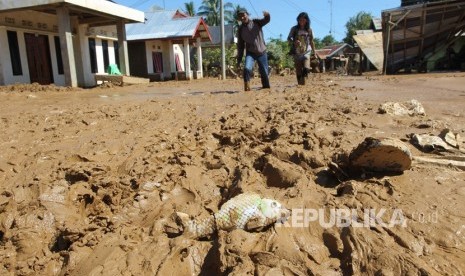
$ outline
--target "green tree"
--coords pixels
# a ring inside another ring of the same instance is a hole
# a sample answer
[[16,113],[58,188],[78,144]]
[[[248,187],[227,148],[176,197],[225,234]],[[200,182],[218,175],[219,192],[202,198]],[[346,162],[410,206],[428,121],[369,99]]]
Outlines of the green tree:
[[352,45],[354,44],[353,40],[353,36],[355,35],[357,30],[362,30],[369,29],[371,24],[372,18],[372,17],[371,13],[366,13],[368,12],[361,11],[356,15],[350,18],[349,20],[346,24],[346,36],[343,40],[344,42]]
[[290,50],[290,47],[287,41],[283,41],[282,39],[271,39],[267,44],[267,48],[269,63],[273,68],[281,69],[284,68],[292,68],[294,65],[292,56],[288,54]]
[[[207,73],[207,75],[215,77],[220,74],[221,66],[220,62],[221,58],[221,49],[217,47],[213,47],[211,48],[202,48],[203,63],[204,69]],[[235,44],[233,44],[226,48],[225,56],[226,58],[226,67],[234,67],[236,63],[236,51],[237,49]]]
[[324,47],[325,46],[322,42],[320,38],[315,37],[314,40],[314,42],[316,49],[320,49]]
[[[197,15],[204,17],[206,23],[210,26],[219,26],[221,18],[220,17],[220,0],[203,0],[198,12]],[[223,4],[224,6],[224,12],[225,22],[232,22],[234,18],[233,12],[234,6],[229,2]]]
[[190,1],[192,2],[184,3],[184,12],[190,16],[195,16],[196,14],[195,9],[194,2]]
[[327,35],[321,40],[321,44],[323,44],[323,46],[328,46],[333,45],[338,43],[334,37],[330,34],[331,35]]

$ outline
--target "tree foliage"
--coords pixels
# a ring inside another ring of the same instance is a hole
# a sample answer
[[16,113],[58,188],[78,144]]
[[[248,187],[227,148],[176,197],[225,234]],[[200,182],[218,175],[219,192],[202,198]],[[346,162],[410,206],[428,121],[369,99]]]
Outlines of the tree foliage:
[[353,38],[354,34],[355,35],[357,30],[362,30],[369,29],[371,24],[372,18],[372,17],[371,13],[366,13],[368,12],[361,11],[356,15],[350,18],[349,20],[346,24],[346,37],[342,40],[346,43],[354,45]]
[[[216,76],[220,74],[221,68],[221,49],[217,47],[211,48],[202,48],[203,66],[205,71],[207,75],[212,76]],[[229,67],[234,68],[236,61],[236,50],[237,48],[235,44],[233,44],[226,48],[225,56],[226,60],[226,66]]]
[[287,41],[283,41],[282,39],[271,39],[267,44],[267,48],[269,63],[271,67],[278,68],[292,68],[294,63],[292,56],[288,55],[289,51],[290,51],[290,47]]
[[[210,26],[219,26],[221,21],[220,14],[220,10],[221,6],[219,0],[203,0],[198,12],[197,15],[201,16],[205,19],[206,23]],[[234,7],[229,1],[224,4],[224,18],[225,22],[232,22],[235,18],[233,11]]]
[[325,45],[323,44],[321,39],[316,37],[313,38],[316,49],[320,49],[324,47]]
[[194,3],[193,1],[189,2],[184,3],[184,12],[190,16],[195,16],[196,14]]
[[333,45],[338,43],[338,41],[330,34],[328,35],[327,35],[321,39],[321,43],[323,47],[326,46],[328,46]]

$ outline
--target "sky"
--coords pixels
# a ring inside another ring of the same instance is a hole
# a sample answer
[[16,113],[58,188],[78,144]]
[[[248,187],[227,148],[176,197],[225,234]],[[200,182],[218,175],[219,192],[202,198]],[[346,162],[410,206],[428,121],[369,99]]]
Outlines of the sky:
[[[263,28],[266,41],[272,38],[279,38],[286,39],[291,27],[296,24],[296,17],[301,12],[306,12],[310,15],[311,21],[311,25],[315,37],[321,39],[330,33],[331,28],[333,37],[340,42],[346,35],[346,30],[345,25],[347,21],[361,11],[371,13],[372,16],[380,18],[382,10],[385,10],[399,7],[401,0],[332,0],[332,8],[329,0],[223,0],[224,3],[229,2],[235,6],[239,5],[246,8],[252,18],[262,18],[264,9],[271,14],[271,22]],[[168,10],[184,9],[184,3],[193,1],[196,12],[201,5],[202,0],[112,0],[116,3],[142,11],[148,11],[155,5]],[[332,11],[332,21],[331,18],[331,9]]]

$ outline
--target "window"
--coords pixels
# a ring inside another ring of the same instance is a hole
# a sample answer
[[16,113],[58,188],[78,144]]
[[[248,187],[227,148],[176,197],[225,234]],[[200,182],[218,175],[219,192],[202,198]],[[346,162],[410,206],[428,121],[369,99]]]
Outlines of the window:
[[54,39],[56,54],[58,70],[58,74],[63,75],[64,73],[63,59],[62,58],[61,47],[60,40],[58,36],[55,36]]
[[119,69],[120,67],[119,52],[119,45],[117,41],[113,41],[114,48],[115,58],[115,62],[117,65]]
[[97,73],[98,71],[97,65],[96,50],[96,46],[95,39],[93,38],[89,38],[89,50],[90,56],[91,72],[93,73]]
[[108,41],[106,40],[102,40],[102,46],[103,54],[104,66],[105,70],[107,70],[109,66],[109,56],[108,45]]
[[22,70],[20,53],[18,43],[17,33],[14,31],[7,31],[8,42],[10,51],[10,56],[12,67],[13,75],[23,75]]

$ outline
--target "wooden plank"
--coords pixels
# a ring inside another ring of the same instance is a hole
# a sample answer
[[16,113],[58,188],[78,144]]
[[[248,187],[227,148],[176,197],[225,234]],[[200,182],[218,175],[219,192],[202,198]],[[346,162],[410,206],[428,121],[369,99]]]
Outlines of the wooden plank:
[[455,158],[459,160],[458,160],[443,158],[435,158],[427,157],[415,156],[417,157],[413,157],[413,159],[416,163],[423,164],[430,164],[442,166],[452,166],[462,170],[465,170],[465,161],[459,161],[462,159],[464,159],[464,157]]
[[123,79],[123,84],[136,84],[149,83],[150,80],[148,78],[144,78],[128,76],[123,76],[122,81]]
[[123,76],[119,75],[106,75],[96,74],[95,76],[95,80],[97,81],[101,81],[106,82],[104,81],[113,82],[122,82],[123,78]]

